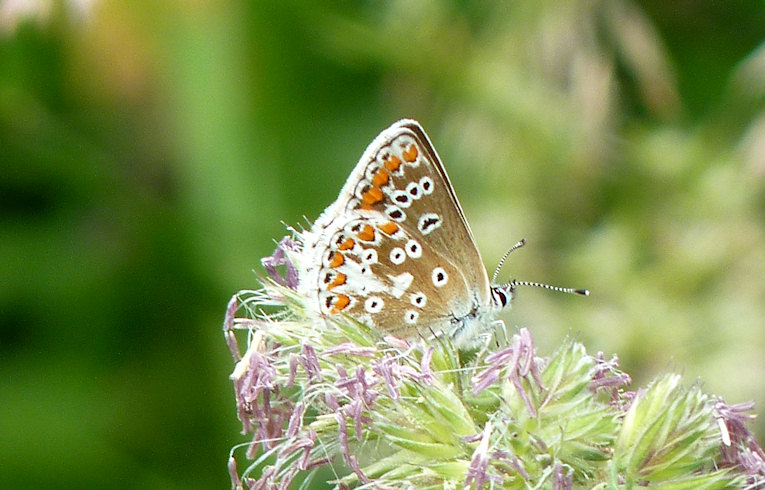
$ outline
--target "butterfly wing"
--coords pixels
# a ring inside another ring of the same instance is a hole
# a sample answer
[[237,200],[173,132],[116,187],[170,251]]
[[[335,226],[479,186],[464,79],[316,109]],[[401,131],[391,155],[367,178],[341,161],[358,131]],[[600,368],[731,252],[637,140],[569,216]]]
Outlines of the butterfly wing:
[[336,200],[304,235],[300,287],[305,296],[313,301],[313,310],[325,316],[346,314],[393,334],[410,337],[418,332],[452,330],[459,321],[490,303],[489,281],[479,253],[456,196],[438,156],[424,131],[416,121],[403,119],[381,133],[368,147]]

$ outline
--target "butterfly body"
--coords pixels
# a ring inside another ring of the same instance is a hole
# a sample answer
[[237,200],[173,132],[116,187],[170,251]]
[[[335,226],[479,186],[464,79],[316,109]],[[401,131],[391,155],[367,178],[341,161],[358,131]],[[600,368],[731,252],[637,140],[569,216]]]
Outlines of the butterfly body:
[[444,333],[460,344],[474,342],[477,335],[489,329],[492,315],[509,304],[513,293],[513,285],[491,285],[471,232],[441,161],[423,129],[415,120],[401,120],[384,131],[369,145],[333,204],[316,220],[310,231],[303,231],[299,289],[309,301],[309,308],[316,316],[327,318],[349,316],[380,330],[403,338]]

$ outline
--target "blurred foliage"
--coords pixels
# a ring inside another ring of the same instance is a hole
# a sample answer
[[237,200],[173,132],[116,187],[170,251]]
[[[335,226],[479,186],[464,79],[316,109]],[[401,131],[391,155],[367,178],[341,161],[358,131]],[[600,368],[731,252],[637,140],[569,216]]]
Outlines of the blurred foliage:
[[228,374],[233,367],[219,329],[228,297],[240,288],[255,287],[259,260],[285,232],[280,220],[295,226],[315,217],[333,200],[368,141],[397,118],[414,117],[425,126],[442,155],[490,271],[505,248],[524,236],[530,244],[513,256],[502,275],[592,289],[589,300],[523,289],[505,321],[533,329],[543,356],[572,329],[591,351],[617,352],[638,386],[658,372],[676,368],[733,404],[753,398],[765,410],[765,154],[765,8],[760,1],[725,2],[592,0],[520,2],[403,1],[379,2],[217,1],[0,0],[0,272],[0,394],[0,488],[220,488],[228,486],[225,464],[229,448],[240,440]]

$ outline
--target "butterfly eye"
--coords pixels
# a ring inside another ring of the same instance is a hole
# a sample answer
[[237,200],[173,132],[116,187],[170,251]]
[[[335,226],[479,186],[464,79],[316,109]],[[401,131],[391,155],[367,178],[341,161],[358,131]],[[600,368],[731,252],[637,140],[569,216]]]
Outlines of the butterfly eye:
[[500,289],[496,288],[492,288],[492,296],[495,304],[499,305],[503,308],[507,305],[509,301],[508,296],[505,292]]

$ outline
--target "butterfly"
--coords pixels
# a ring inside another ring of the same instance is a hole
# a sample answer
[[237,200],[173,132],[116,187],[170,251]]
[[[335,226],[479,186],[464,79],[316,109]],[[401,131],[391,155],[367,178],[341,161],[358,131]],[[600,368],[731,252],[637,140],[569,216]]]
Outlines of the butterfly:
[[346,315],[383,332],[404,338],[434,333],[447,335],[458,345],[470,345],[491,328],[494,315],[511,303],[517,285],[540,284],[514,281],[504,284],[491,283],[465,216],[441,160],[426,133],[416,120],[404,119],[393,124],[372,141],[349,176],[336,201],[325,210],[308,231],[303,232],[298,289],[308,301],[310,310],[319,317],[340,318]]

